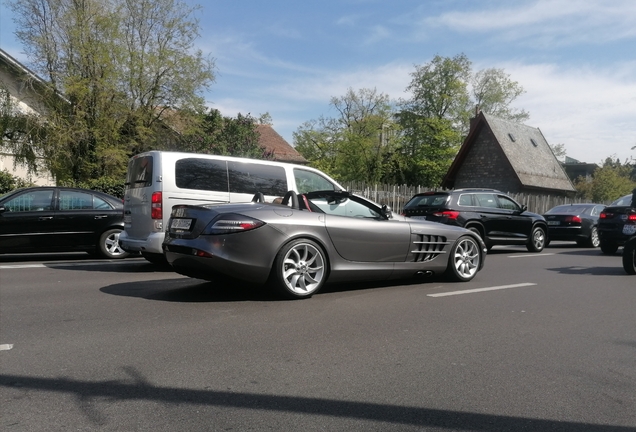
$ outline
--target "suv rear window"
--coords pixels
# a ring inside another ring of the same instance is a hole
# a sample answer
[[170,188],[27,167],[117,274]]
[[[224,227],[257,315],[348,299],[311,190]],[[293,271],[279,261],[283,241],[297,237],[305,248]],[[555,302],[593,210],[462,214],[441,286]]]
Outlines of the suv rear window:
[[412,200],[405,205],[405,208],[420,207],[437,207],[441,206],[445,204],[449,196],[448,194],[433,194],[429,195],[421,195],[413,197]]
[[142,157],[135,158],[130,161],[126,181],[126,187],[131,188],[138,188],[152,186],[153,164],[153,156],[144,156]]

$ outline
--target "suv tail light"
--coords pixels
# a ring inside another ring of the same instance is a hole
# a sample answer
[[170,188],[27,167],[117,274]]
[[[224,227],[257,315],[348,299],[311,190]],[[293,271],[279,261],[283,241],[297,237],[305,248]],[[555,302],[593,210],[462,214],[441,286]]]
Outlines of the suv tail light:
[[151,199],[151,219],[162,219],[162,192],[153,192]]
[[611,213],[607,213],[604,211],[600,213],[599,218],[602,219],[608,219],[612,217],[613,215]]
[[446,217],[451,220],[456,220],[458,217],[460,213],[457,211],[444,210],[446,211],[437,212],[433,213],[433,216],[440,217]]
[[627,219],[628,221],[632,221],[636,222],[636,214],[629,214]]

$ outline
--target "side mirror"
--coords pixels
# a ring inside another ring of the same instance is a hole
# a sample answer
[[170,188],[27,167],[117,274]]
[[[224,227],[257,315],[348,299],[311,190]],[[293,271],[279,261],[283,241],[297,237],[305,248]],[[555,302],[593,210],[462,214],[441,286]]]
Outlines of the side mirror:
[[521,212],[525,212],[527,209],[528,208],[527,205],[522,205],[521,208]]
[[385,204],[383,204],[381,210],[382,208],[382,214],[388,219],[392,218],[392,211],[391,207]]
[[6,208],[4,206],[0,206],[0,213],[2,213],[6,211]]

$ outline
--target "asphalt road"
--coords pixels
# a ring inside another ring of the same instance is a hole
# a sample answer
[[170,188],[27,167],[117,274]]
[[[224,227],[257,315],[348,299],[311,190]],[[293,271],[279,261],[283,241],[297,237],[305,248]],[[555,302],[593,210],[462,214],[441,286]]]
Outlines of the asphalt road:
[[307,301],[277,301],[255,288],[234,283],[215,285],[177,275],[136,258],[115,262],[91,260],[85,255],[18,257],[0,255],[0,430],[5,431],[444,431],[636,431],[636,278],[624,274],[619,255],[604,256],[598,251],[556,243],[541,254],[531,254],[520,248],[494,248],[488,256],[485,269],[470,283],[448,283],[442,279],[332,286]]

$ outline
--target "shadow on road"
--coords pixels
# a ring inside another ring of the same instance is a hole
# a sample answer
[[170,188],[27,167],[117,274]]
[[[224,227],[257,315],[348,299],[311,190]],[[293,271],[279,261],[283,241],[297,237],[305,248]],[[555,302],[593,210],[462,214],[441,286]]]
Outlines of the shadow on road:
[[617,264],[615,267],[580,267],[574,266],[551,268],[547,268],[546,270],[552,271],[556,272],[560,274],[573,275],[582,275],[605,276],[629,276],[624,271],[619,261]]
[[0,386],[5,394],[9,389],[26,390],[71,395],[78,401],[96,400],[146,401],[150,402],[212,407],[314,415],[348,419],[383,422],[398,425],[412,425],[424,428],[442,428],[452,430],[491,431],[530,431],[623,432],[634,431],[633,427],[627,427],[566,421],[549,420],[428,408],[308,397],[273,395],[201,389],[188,389],[172,387],[162,387],[150,383],[132,367],[124,367],[126,374],[132,377],[135,382],[123,381],[84,381],[67,378],[53,378],[16,375],[0,375]]

